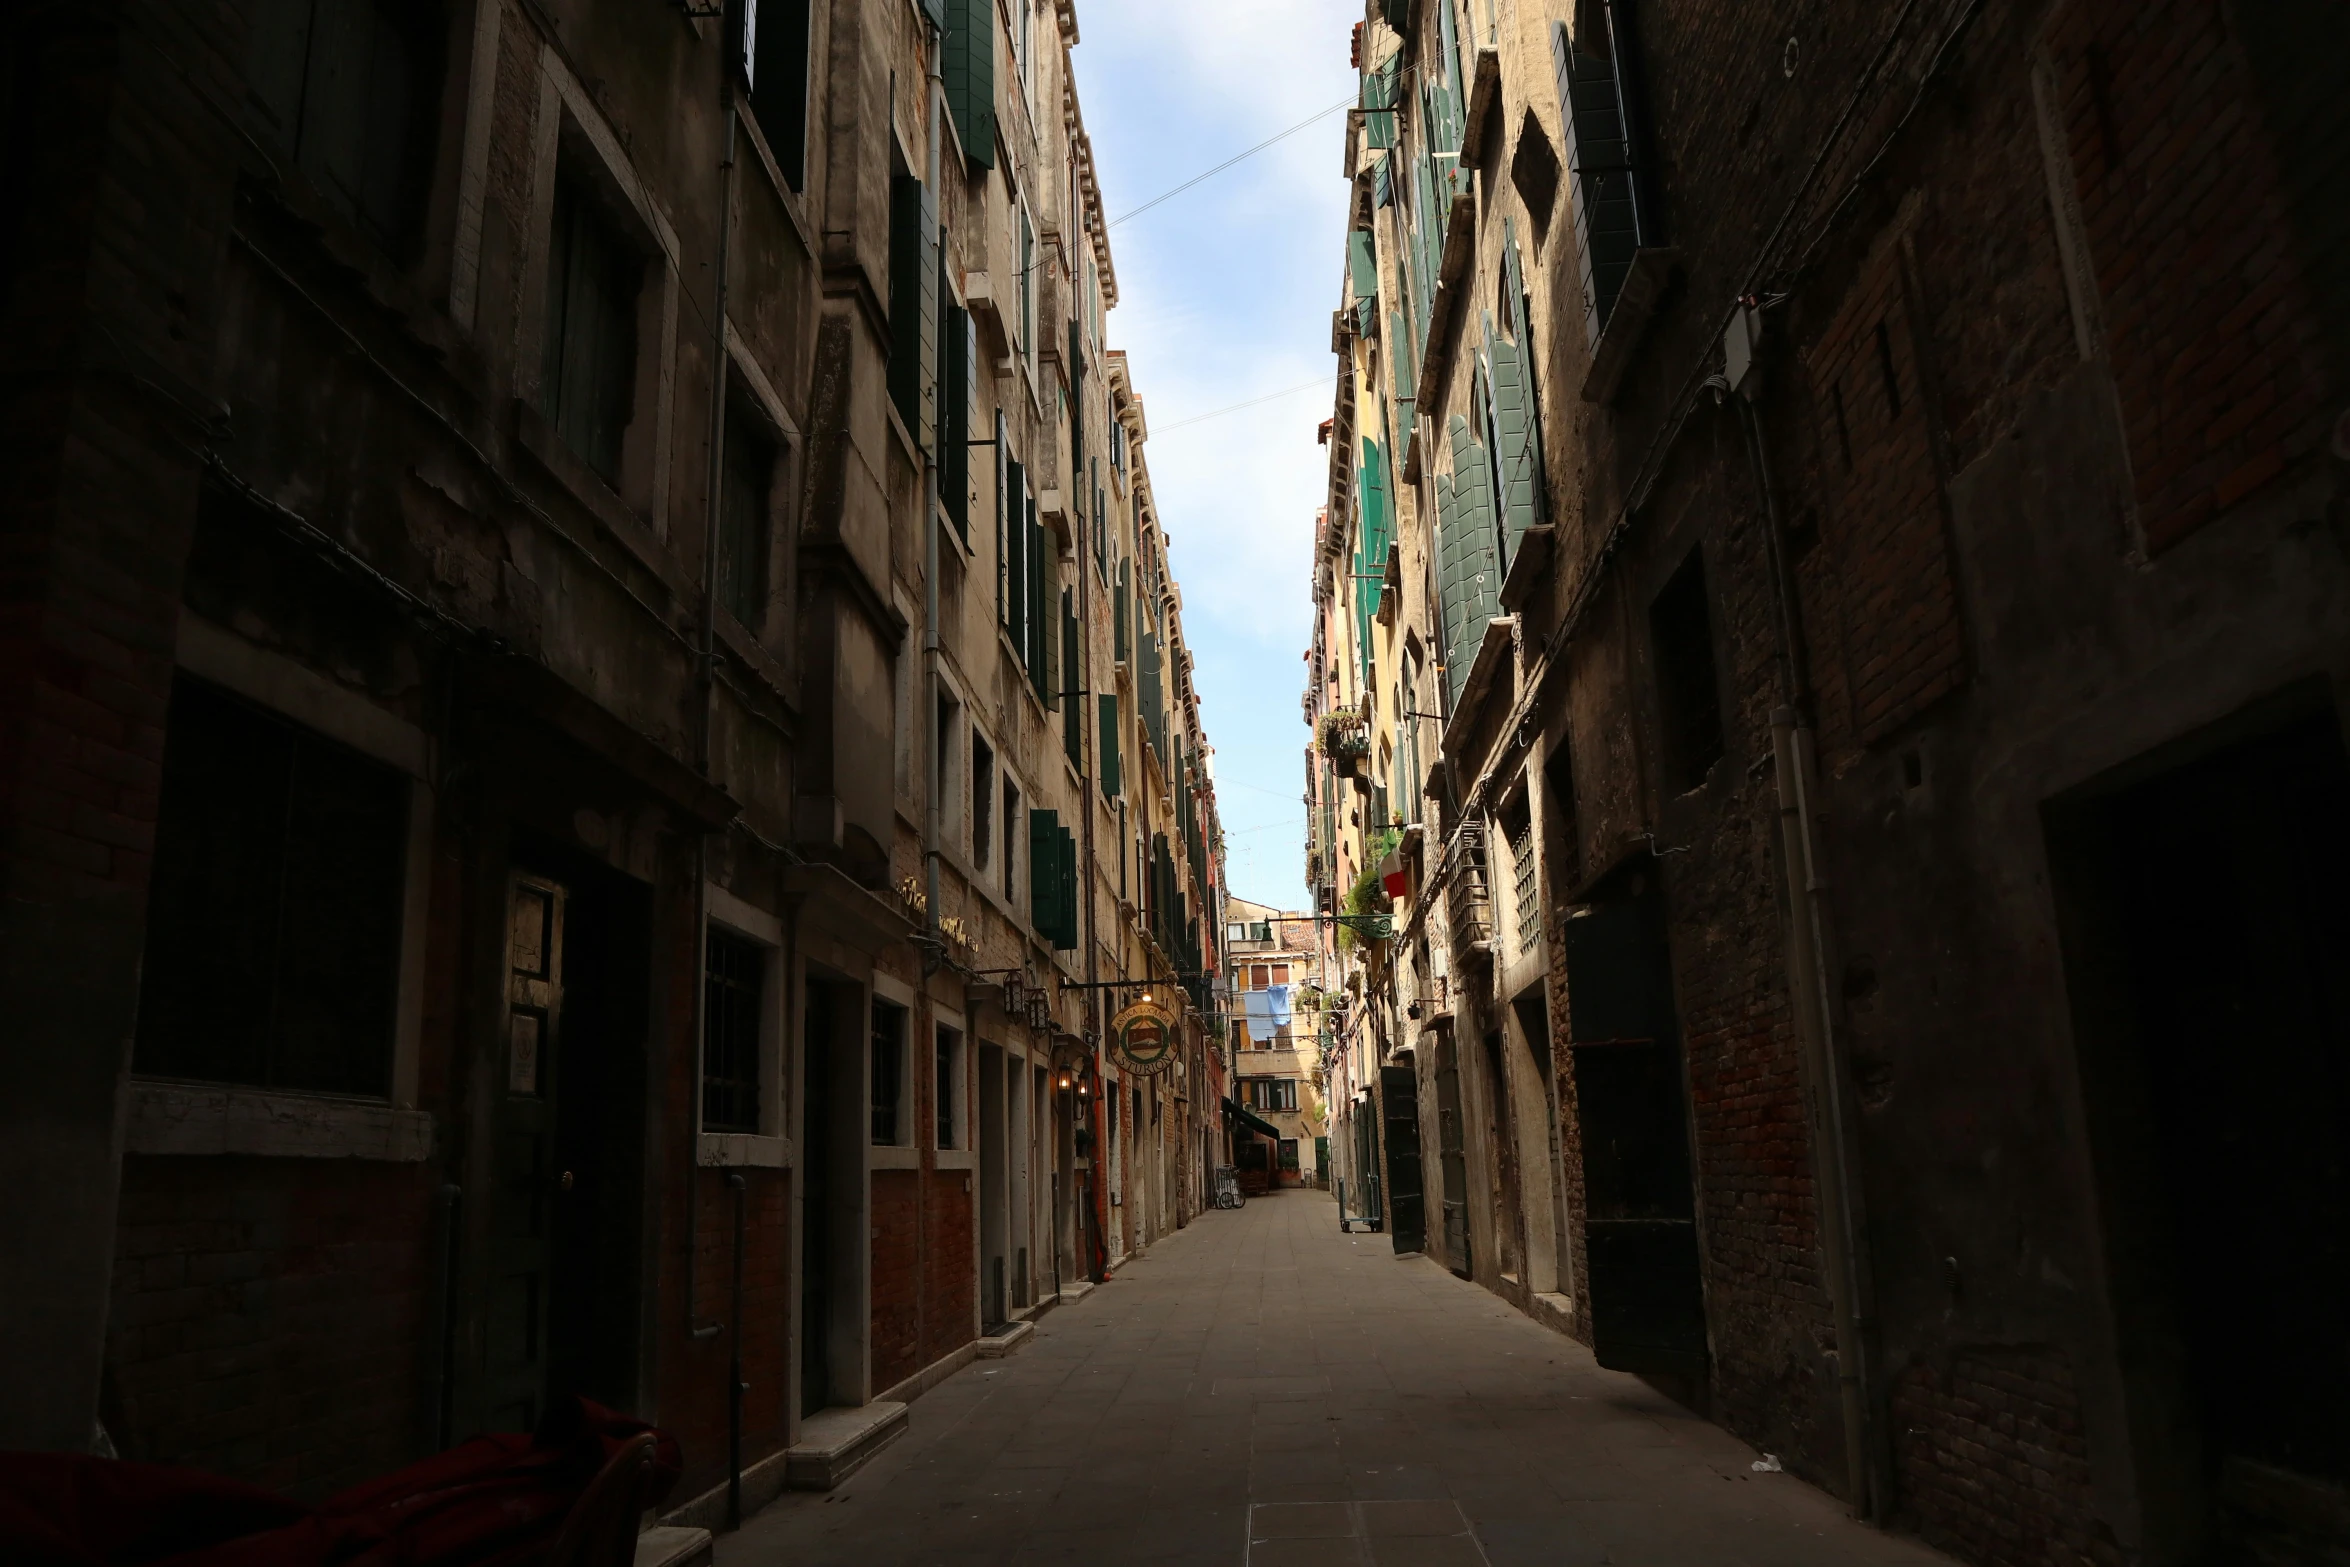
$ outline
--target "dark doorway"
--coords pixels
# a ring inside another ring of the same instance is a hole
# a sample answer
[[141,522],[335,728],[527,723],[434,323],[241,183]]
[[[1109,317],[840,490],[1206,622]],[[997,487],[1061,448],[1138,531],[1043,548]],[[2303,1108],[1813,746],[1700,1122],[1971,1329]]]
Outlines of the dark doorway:
[[1702,1377],[1706,1363],[1706,1331],[1687,1134],[1687,1106],[1661,890],[1646,864],[1610,877],[1599,898],[1562,921],[1586,1211],[1587,1281],[1595,1358],[1610,1369]]
[[1518,1272],[1519,1245],[1517,1227],[1520,1212],[1514,1117],[1507,1086],[1501,1033],[1497,1030],[1486,1033],[1483,1044],[1486,1075],[1487,1151],[1491,1172],[1491,1203],[1496,1263],[1502,1275],[1515,1277]]
[[811,980],[807,987],[803,1058],[803,1134],[799,1161],[803,1179],[800,1353],[801,1415],[812,1415],[831,1405],[830,1347],[832,1275],[833,1140],[831,1134],[833,1083],[832,1042],[839,1033],[843,995],[840,986]]
[[1465,1279],[1474,1272],[1466,1205],[1466,1168],[1460,1080],[1456,1050],[1449,1028],[1439,1033],[1436,1080],[1440,1161],[1442,1185],[1441,1203],[1445,1260],[1449,1269]]
[[623,1410],[634,1406],[639,1316],[642,1167],[651,940],[650,889],[581,855],[552,845],[517,844],[505,907],[505,1033],[497,1086],[500,1096],[485,1418],[491,1429],[531,1430],[553,1400],[577,1393]]
[[2085,1088],[2109,1223],[2126,1376],[2142,1393],[2132,1421],[2156,1480],[2202,1481],[2210,1530],[2233,1546],[2305,1532],[2262,1501],[2290,1491],[2290,1476],[2350,1480],[2350,1340],[2341,1327],[2350,1274],[2350,902],[2350,767],[2326,690],[2317,686],[2222,728],[2081,800],[2051,806],[2048,822]]
[[1394,1250],[1400,1254],[1423,1250],[1425,1242],[1424,1204],[1415,1067],[1408,1061],[1379,1068],[1388,1176],[1386,1216]]

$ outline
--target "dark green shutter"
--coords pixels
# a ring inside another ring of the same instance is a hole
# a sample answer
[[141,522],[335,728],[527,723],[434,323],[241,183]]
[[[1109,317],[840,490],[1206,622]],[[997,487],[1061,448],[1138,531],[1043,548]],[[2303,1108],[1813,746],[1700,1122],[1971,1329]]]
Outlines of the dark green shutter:
[[1059,917],[1054,944],[1059,950],[1075,950],[1079,945],[1079,865],[1075,834],[1062,828],[1058,833],[1060,877]]
[[1117,707],[1117,696],[1105,693],[1098,698],[1097,754],[1100,783],[1105,798],[1116,799],[1122,792],[1122,782]]
[[1059,878],[1058,859],[1059,821],[1056,809],[1035,808],[1029,812],[1030,838],[1031,919],[1040,933],[1049,933],[1055,926]]
[[985,169],[996,166],[995,74],[996,12],[994,0],[946,0],[946,27],[941,65],[946,103],[967,160]]
[[936,438],[933,424],[937,354],[938,221],[935,194],[913,176],[897,176],[892,183],[890,246],[891,289],[890,316],[892,337],[888,379],[892,399],[918,448],[929,449]]
[[[1003,546],[1003,567],[1005,615],[1004,627],[1025,667],[1029,655],[1026,635],[1029,580],[1027,508],[1024,467],[1016,461],[1005,461],[1004,506],[1001,528]],[[1005,433],[999,419],[998,439]]]
[[1393,370],[1396,397],[1400,400],[1410,401],[1416,398],[1415,380],[1412,370],[1412,357],[1406,340],[1403,318],[1399,313],[1389,312],[1389,329],[1388,358]]
[[1439,524],[1440,590],[1448,692],[1456,704],[1486,626],[1497,611],[1499,579],[1487,457],[1484,447],[1475,441],[1467,418],[1455,413],[1447,426],[1454,470],[1449,482],[1439,477]]
[[1358,300],[1376,298],[1378,281],[1373,239],[1373,234],[1364,230],[1353,230],[1349,236],[1349,262],[1352,291]]
[[1502,529],[1506,559],[1514,559],[1526,529],[1538,520],[1541,503],[1541,457],[1535,443],[1532,387],[1525,352],[1520,346],[1494,333],[1489,316],[1486,327],[1493,396],[1492,423],[1500,449],[1493,455],[1498,463],[1503,508]]
[[1048,707],[1055,706],[1053,672],[1053,561],[1053,547],[1046,539],[1046,533],[1036,520],[1036,498],[1030,496],[1027,505],[1027,556],[1029,560],[1029,593],[1027,597],[1027,659],[1029,663],[1029,683],[1036,687],[1036,699]]
[[[1061,679],[1054,684],[1068,688],[1067,694],[1077,694],[1078,674],[1080,666],[1079,627],[1073,606],[1073,591],[1066,589],[1061,592],[1060,659]],[[1083,730],[1084,704],[1077,699],[1062,703],[1065,751],[1073,764],[1083,767]]]
[[[970,413],[975,404],[972,372],[975,346],[972,318],[967,311],[951,303],[944,303],[940,348],[940,499],[947,516],[967,548],[970,541]],[[947,300],[942,287],[940,298]]]
[[1119,661],[1127,661],[1131,655],[1130,608],[1131,560],[1120,559],[1115,582],[1113,614],[1114,656]]
[[1551,32],[1555,84],[1561,101],[1580,272],[1590,329],[1595,337],[1612,313],[1639,242],[1630,148],[1614,64],[1606,56],[1577,47],[1564,23],[1553,22]]

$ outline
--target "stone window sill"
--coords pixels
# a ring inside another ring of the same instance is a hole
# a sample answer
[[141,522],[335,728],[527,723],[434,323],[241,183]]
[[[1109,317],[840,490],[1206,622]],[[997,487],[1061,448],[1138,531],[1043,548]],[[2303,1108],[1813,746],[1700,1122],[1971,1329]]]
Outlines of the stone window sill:
[[385,1162],[421,1162],[432,1154],[435,1121],[430,1113],[397,1107],[386,1102],[213,1085],[135,1080],[132,1085],[125,1149],[136,1154],[191,1156],[245,1156],[358,1159]]
[[728,1132],[700,1132],[698,1136],[698,1164],[704,1167],[790,1168],[791,1154],[788,1138]]
[[920,1151],[917,1147],[878,1145],[871,1148],[869,1168],[876,1170],[903,1170],[920,1169]]

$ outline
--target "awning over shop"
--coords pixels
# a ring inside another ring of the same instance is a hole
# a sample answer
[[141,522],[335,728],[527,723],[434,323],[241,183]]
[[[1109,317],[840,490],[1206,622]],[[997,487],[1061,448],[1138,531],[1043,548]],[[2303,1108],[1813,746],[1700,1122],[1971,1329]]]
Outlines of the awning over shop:
[[1278,1141],[1285,1135],[1280,1130],[1230,1098],[1226,1098],[1224,1102],[1228,1115],[1241,1124]]

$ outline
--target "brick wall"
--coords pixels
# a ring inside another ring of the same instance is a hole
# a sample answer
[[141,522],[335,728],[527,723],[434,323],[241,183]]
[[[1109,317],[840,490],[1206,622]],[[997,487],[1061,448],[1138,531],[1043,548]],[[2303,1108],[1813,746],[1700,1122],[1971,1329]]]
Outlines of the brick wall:
[[1903,283],[1900,234],[1888,234],[1809,356],[1828,538],[1840,579],[1844,688],[1860,743],[1873,743],[1958,687],[1964,677],[1964,652],[1930,419],[1929,386],[1917,352],[1916,318]]
[[[703,1168],[693,1177],[701,1183],[694,1261],[697,1314],[701,1322],[722,1324],[720,1333],[705,1339],[665,1337],[661,1353],[666,1389],[657,1418],[682,1444],[686,1467],[672,1499],[686,1499],[723,1480],[727,1460],[728,1416],[726,1387],[733,1346],[733,1193],[726,1183],[727,1170]],[[751,1462],[782,1444],[787,1424],[791,1346],[788,1335],[792,1302],[788,1260],[792,1194],[790,1172],[756,1168],[739,1171],[746,1179],[745,1239],[742,1300],[745,1462]]]
[[2276,477],[2317,448],[2323,425],[2319,329],[2286,218],[2285,194],[2252,79],[2221,7],[2206,0],[2081,0],[2059,16],[2049,38],[2064,125],[2117,381],[2147,548],[2159,553]]
[[919,1295],[920,1248],[924,1231],[920,1221],[922,1172],[915,1170],[883,1170],[872,1173],[872,1241],[871,1288],[873,1387],[878,1393],[920,1370],[924,1363]]
[[1962,1348],[1944,1366],[1922,1361],[1908,1368],[1891,1387],[1891,1428],[1900,1504],[1926,1537],[1974,1562],[2002,1567],[2117,1566],[2125,1559],[2109,1528],[2098,1518],[2070,1357],[2059,1348],[2040,1346]]
[[922,1314],[923,1334],[922,1362],[926,1365],[975,1338],[977,1299],[973,1258],[974,1172],[942,1170],[928,1173],[922,1228],[926,1275]]
[[413,1457],[420,1428],[425,1331],[434,1314],[434,1179],[424,1166],[260,1158],[130,1157],[125,1160],[109,1334],[105,1417],[124,1457],[196,1466],[312,1499],[398,1466]]

